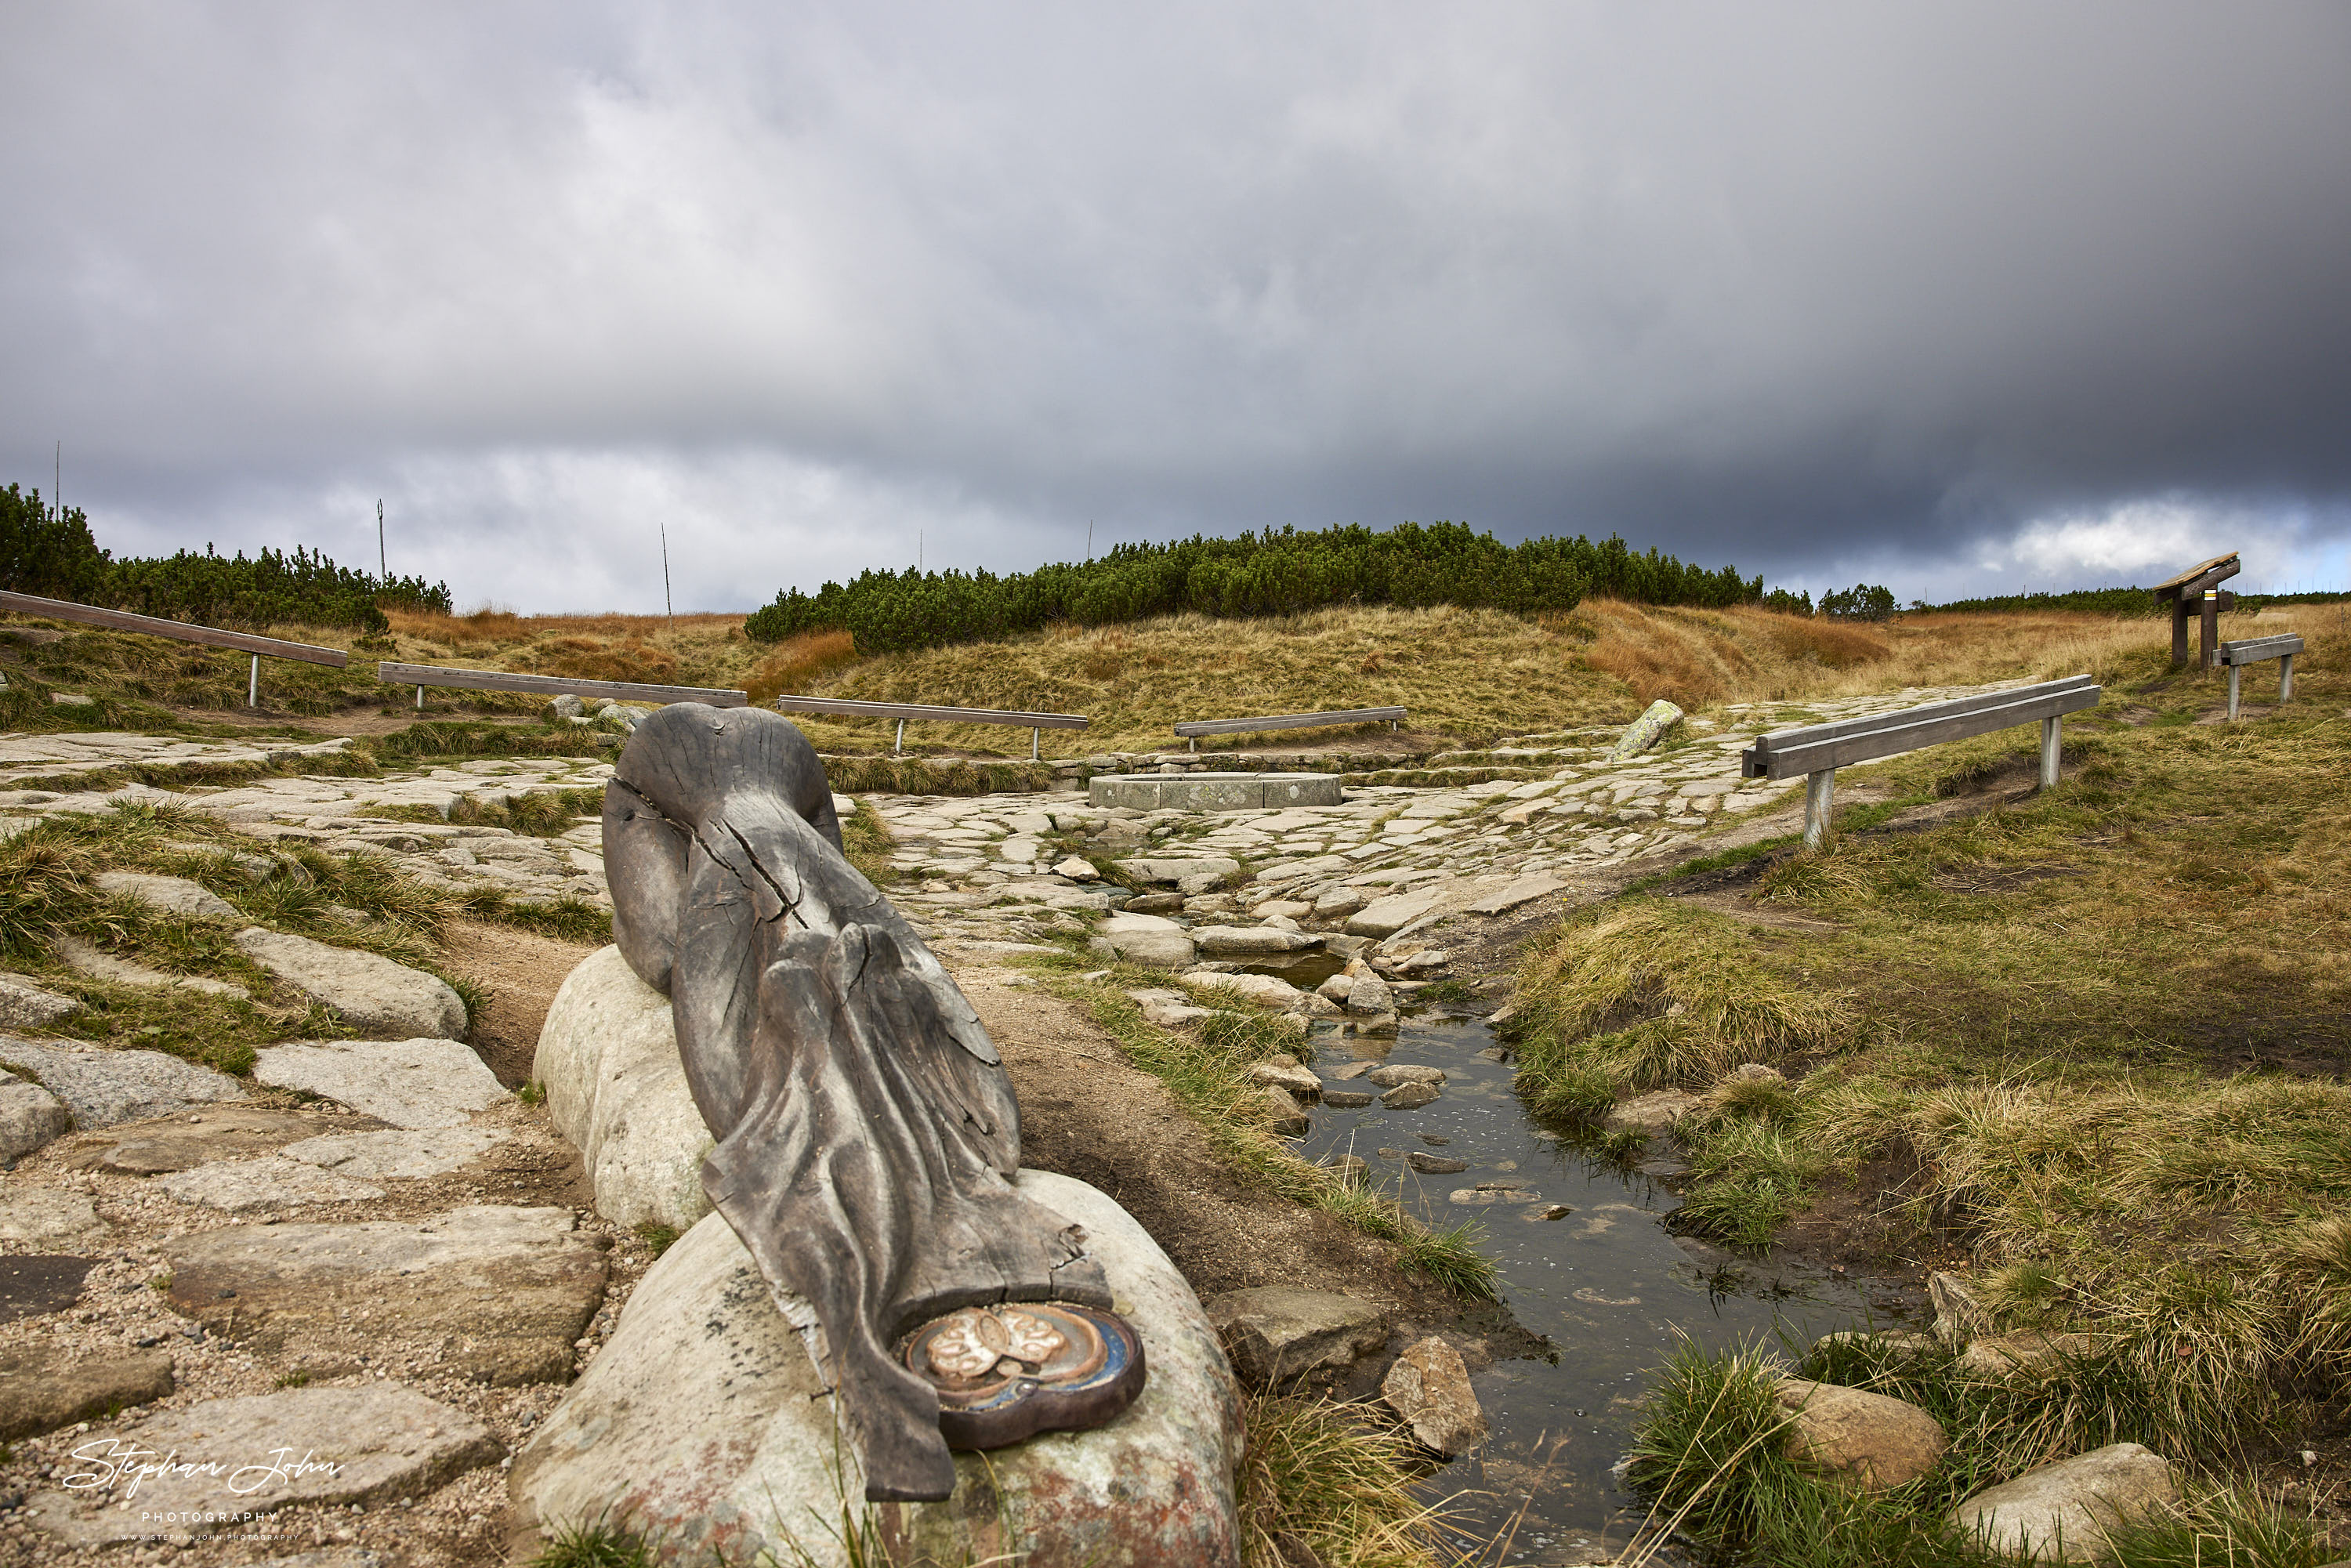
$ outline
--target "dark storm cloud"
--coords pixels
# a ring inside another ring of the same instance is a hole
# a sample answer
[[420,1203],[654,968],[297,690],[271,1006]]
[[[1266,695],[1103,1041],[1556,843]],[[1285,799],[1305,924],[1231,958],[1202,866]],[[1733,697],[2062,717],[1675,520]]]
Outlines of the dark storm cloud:
[[1941,7],[950,7],[63,8],[23,16],[0,72],[9,243],[0,253],[12,373],[0,385],[0,478],[46,479],[51,438],[67,441],[68,486],[118,549],[308,541],[358,560],[385,497],[400,568],[524,607],[657,604],[655,522],[668,523],[682,605],[737,606],[870,563],[1027,565],[1117,539],[1275,524],[1462,517],[1499,532],[1607,531],[1814,587],[1868,572],[1910,592],[2131,578],[2209,544],[2247,544],[2250,577],[2340,573],[2351,528],[2350,15],[2338,6],[2128,5]]

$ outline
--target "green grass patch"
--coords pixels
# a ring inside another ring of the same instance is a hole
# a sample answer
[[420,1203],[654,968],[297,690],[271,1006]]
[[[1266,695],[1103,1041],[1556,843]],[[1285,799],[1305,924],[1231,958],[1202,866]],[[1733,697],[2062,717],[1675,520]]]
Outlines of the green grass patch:
[[1434,1568],[1442,1559],[1435,1528],[1439,1515],[1416,1497],[1415,1481],[1423,1463],[1407,1433],[1370,1424],[1364,1407],[1261,1396],[1246,1406],[1247,1437],[1235,1490],[1244,1533],[1243,1557],[1249,1568],[1286,1568],[1305,1560],[1347,1568]]
[[1283,1197],[1331,1213],[1361,1231],[1394,1244],[1400,1265],[1472,1300],[1493,1300],[1496,1291],[1493,1265],[1477,1250],[1480,1231],[1474,1224],[1434,1229],[1409,1215],[1387,1194],[1343,1180],[1337,1170],[1306,1162],[1271,1135],[1245,1072],[1250,1064],[1278,1051],[1296,1053],[1304,1043],[1290,1023],[1270,1016],[1223,1011],[1196,1036],[1150,1026],[1124,988],[1167,983],[1164,973],[1119,965],[1102,981],[1081,980],[1078,971],[1099,958],[1073,954],[1065,958],[1032,958],[1028,966],[1053,993],[1082,1007],[1135,1065],[1157,1077],[1206,1133],[1218,1155]]

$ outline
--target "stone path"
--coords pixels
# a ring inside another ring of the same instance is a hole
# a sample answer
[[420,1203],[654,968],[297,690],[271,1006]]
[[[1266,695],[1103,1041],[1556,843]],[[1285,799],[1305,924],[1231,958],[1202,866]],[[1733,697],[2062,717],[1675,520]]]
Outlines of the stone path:
[[[1489,754],[1532,764],[1506,770],[1536,775],[1446,787],[1351,787],[1341,805],[1198,812],[1106,808],[1062,794],[962,799],[869,796],[894,841],[891,861],[907,881],[892,896],[944,950],[984,953],[1085,931],[1114,909],[1108,941],[1129,958],[1180,969],[1188,957],[1206,961],[1189,978],[1277,958],[1270,945],[1252,945],[1236,925],[1309,933],[1324,950],[1424,983],[1445,967],[1444,932],[1568,891],[1580,877],[1683,844],[1792,795],[1795,786],[1740,779],[1739,753],[1757,733],[1787,726],[1875,714],[1994,688],[1945,687],[1829,702],[1733,707],[1734,731],[1692,720],[1656,754],[1611,760],[1606,750],[1615,732],[1585,732],[1566,744],[1504,746]],[[1278,983],[1251,986],[1260,1002],[1302,1011],[1333,1011]],[[1107,860],[1153,890],[1138,895],[1102,881],[1092,861]]]
[[[160,1541],[201,1568],[346,1549],[423,1566],[493,1556],[506,1504],[505,1466],[604,1344],[652,1250],[591,1206],[610,1166],[643,1162],[617,1114],[585,1106],[595,1182],[540,1106],[520,1104],[453,1038],[268,1045],[250,1078],[232,1078],[156,1053],[36,1039],[56,1018],[20,984],[0,1057],[30,1077],[3,1080],[21,1136],[0,1179],[0,1423],[14,1445],[0,1467],[0,1565],[147,1561]],[[1271,1009],[1334,1018],[1354,1033],[1393,1032],[1395,1007],[1449,964],[1448,932],[1567,890],[1576,879],[1745,818],[1788,790],[1738,779],[1739,735],[1711,731],[1650,757],[1609,761],[1597,734],[1513,748],[1505,776],[1456,786],[1351,788],[1338,805],[1196,813],[1096,808],[1073,792],[977,799],[864,796],[893,836],[896,899],[952,965],[1080,935]],[[243,786],[0,791],[0,835],[47,814],[101,810],[120,800],[181,805],[266,841],[379,854],[438,883],[609,904],[593,816],[552,839],[445,821],[465,802],[603,785],[610,763],[555,758],[488,761],[358,779],[289,776]],[[230,760],[236,749],[140,737],[0,737],[0,782],[146,760]],[[1867,713],[1961,694],[1940,691],[1741,713],[1742,728]],[[1310,989],[1241,967],[1328,952],[1349,967]],[[1180,991],[1150,990],[1145,1004],[1171,1024],[1199,1014]],[[162,877],[122,891],[215,914]],[[1362,1092],[1435,1094],[1439,1086],[1371,1074]],[[172,1449],[214,1471],[140,1469]],[[1146,892],[1105,883],[1095,860],[1117,862]],[[310,1450],[335,1455],[333,1474],[303,1464]],[[648,1222],[692,1224],[650,1205]],[[1288,1093],[1276,1060],[1265,1092]]]

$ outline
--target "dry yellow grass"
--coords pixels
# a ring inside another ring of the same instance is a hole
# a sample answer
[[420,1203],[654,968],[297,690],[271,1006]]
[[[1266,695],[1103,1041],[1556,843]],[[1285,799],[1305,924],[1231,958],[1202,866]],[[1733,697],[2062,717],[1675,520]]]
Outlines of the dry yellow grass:
[[[763,703],[781,692],[1083,714],[1093,721],[1085,732],[1046,732],[1045,747],[1058,755],[1173,747],[1176,720],[1382,706],[1407,707],[1411,745],[1461,745],[1574,727],[1621,722],[1660,695],[1698,713],[1729,703],[1823,698],[1898,689],[2116,672],[2164,647],[2164,622],[2075,615],[1915,615],[1877,626],[1804,619],[1752,609],[1677,611],[1595,600],[1565,615],[1529,621],[1489,610],[1332,609],[1285,619],[1222,622],[1188,614],[1107,628],[1059,627],[1007,641],[859,659],[846,632],[813,632],[769,646],[745,639],[740,616],[520,615],[494,609],[457,617],[393,611],[391,658],[560,675],[741,688]],[[908,743],[925,749],[1013,754],[1027,737],[1003,727],[919,725]],[[2351,611],[2328,604],[2223,618],[2224,637],[2339,626]],[[863,751],[889,746],[888,725],[797,719],[824,750]],[[1383,740],[1384,732],[1317,730],[1219,738],[1213,747]],[[288,630],[304,640],[348,644],[349,637]]]

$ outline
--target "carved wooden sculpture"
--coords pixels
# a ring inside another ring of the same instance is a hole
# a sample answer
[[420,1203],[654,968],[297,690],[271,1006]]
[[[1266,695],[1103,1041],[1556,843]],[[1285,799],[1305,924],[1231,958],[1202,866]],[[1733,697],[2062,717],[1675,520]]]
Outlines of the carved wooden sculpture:
[[1018,1193],[1018,1106],[995,1046],[950,977],[889,902],[846,861],[822,764],[796,727],[774,712],[676,704],[653,713],[629,741],[606,794],[602,831],[617,944],[635,973],[671,997],[681,1057],[698,1108],[718,1143],[701,1170],[706,1193],[744,1242],[841,1402],[875,1500],[945,1499],[956,1482],[948,1447],[995,1447],[1043,1428],[1097,1426],[1124,1408],[1143,1385],[1143,1354],[1074,1226]]

